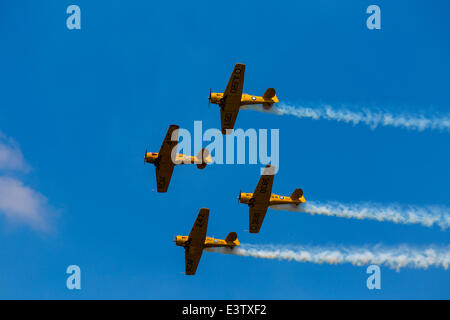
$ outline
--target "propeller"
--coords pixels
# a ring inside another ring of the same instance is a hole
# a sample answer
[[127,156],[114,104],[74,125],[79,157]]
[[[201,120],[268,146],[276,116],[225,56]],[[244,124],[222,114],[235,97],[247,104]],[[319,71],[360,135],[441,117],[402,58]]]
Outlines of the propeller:
[[238,203],[240,203],[242,190],[241,189],[238,197]]
[[146,162],[147,149],[145,150],[144,161],[144,166]]
[[210,88],[209,96],[208,101],[209,99],[208,106],[209,107],[210,107],[211,97],[212,89]]

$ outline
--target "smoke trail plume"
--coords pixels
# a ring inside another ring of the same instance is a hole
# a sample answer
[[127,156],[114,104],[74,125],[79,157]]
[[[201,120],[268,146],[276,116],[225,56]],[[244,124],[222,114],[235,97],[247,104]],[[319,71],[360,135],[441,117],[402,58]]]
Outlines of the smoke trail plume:
[[300,262],[307,262],[319,264],[344,264],[348,263],[358,266],[369,265],[373,264],[386,266],[398,271],[405,267],[426,269],[430,267],[441,267],[447,270],[450,262],[450,247],[441,247],[415,248],[404,245],[397,247],[383,247],[379,245],[372,247],[331,247],[309,246],[286,246],[264,245],[254,245],[244,244],[233,249],[225,248],[209,248],[204,250],[212,252],[216,252],[256,258],[286,260]]
[[346,108],[335,108],[328,105],[317,107],[290,106],[285,104],[280,104],[268,110],[258,105],[242,107],[247,109],[271,113],[279,115],[291,115],[300,118],[308,118],[314,120],[332,120],[356,125],[361,123],[367,125],[374,130],[377,126],[395,127],[418,131],[431,130],[450,131],[450,116],[445,116],[403,113],[396,114],[379,110],[376,111],[367,109],[363,109],[356,111]]
[[400,205],[396,204],[388,205],[384,205],[372,203],[344,204],[337,202],[331,202],[321,203],[313,201],[309,201],[304,204],[298,206],[292,205],[276,205],[269,207],[276,210],[281,210],[292,211],[331,216],[360,219],[376,220],[381,222],[385,221],[402,224],[419,224],[428,227],[436,225],[440,227],[444,230],[450,226],[450,208],[442,206],[428,206],[424,207]]

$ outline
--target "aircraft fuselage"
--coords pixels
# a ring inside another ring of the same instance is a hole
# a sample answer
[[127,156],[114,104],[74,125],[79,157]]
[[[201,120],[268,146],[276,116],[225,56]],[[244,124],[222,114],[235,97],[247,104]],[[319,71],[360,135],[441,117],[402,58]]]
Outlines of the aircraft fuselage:
[[[175,160],[174,165],[181,164],[186,164],[201,163],[195,156],[191,156],[182,154],[177,154]],[[159,154],[160,153],[147,152],[144,159],[145,162],[154,164],[158,162]]]
[[[307,202],[306,201],[303,195],[298,199],[292,199],[291,197],[287,196],[282,196],[274,194],[271,194],[271,196],[269,202],[269,206],[273,205],[286,204],[293,204],[298,205],[302,203]],[[252,202],[252,198],[254,202],[253,193],[240,193],[239,200],[240,203],[249,204],[253,203]]]
[[[278,103],[278,99],[276,97],[268,99],[264,99],[263,97],[246,94],[242,94],[241,99],[240,106],[261,104],[265,106],[270,108],[273,104],[274,103]],[[224,99],[223,93],[211,93],[210,103],[221,105],[223,102],[223,97]]]
[[[217,239],[210,237],[206,237],[205,241],[203,245],[203,248],[216,247],[227,247],[232,248],[241,244],[237,238],[235,241],[226,241],[221,239]],[[174,240],[177,246],[181,246],[183,247],[191,245],[188,241],[189,237],[185,236],[177,235]]]

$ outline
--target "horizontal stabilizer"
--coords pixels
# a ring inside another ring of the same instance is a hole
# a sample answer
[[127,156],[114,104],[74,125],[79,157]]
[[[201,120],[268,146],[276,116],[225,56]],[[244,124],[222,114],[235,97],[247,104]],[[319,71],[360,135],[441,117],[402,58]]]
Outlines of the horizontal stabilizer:
[[268,88],[265,92],[263,96],[264,100],[268,100],[272,99],[275,95],[276,93],[275,94],[275,89],[273,88]]
[[234,242],[237,238],[237,233],[235,232],[230,232],[225,239],[226,242]]
[[291,194],[290,198],[293,200],[297,200],[303,196],[303,190],[299,188],[297,190],[296,188],[292,194]]
[[205,164],[213,162],[211,157],[208,149],[204,148],[196,155],[196,162],[201,164]]

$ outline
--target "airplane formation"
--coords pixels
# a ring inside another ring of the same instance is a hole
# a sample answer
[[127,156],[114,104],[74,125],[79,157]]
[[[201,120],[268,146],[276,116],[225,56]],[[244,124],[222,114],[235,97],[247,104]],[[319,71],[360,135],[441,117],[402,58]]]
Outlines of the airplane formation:
[[[274,88],[268,88],[262,96],[256,96],[243,93],[243,89],[245,69],[245,64],[237,63],[234,68],[225,90],[223,93],[213,93],[210,89],[209,102],[213,104],[217,104],[220,108],[221,126],[222,134],[228,134],[232,132],[241,106],[261,104],[266,110],[272,108],[273,104],[279,102]],[[208,150],[204,148],[196,156],[177,154],[178,134],[179,126],[172,124],[169,128],[158,153],[145,151],[144,162],[154,164],[156,172],[156,178],[157,192],[162,193],[167,192],[175,166],[183,164],[196,164],[199,169],[204,169],[212,160]],[[299,205],[306,202],[302,189],[297,189],[289,196],[276,195],[271,192],[275,173],[275,167],[267,164],[253,193],[246,193],[240,192],[238,197],[239,203],[247,204],[249,208],[249,233],[259,233],[268,208],[273,205]],[[185,248],[185,275],[191,275],[195,274],[204,249],[214,247],[223,247],[232,249],[240,245],[236,232],[230,232],[224,240],[206,237],[209,217],[209,208],[201,208],[188,236],[177,235],[174,240],[175,244]]]

